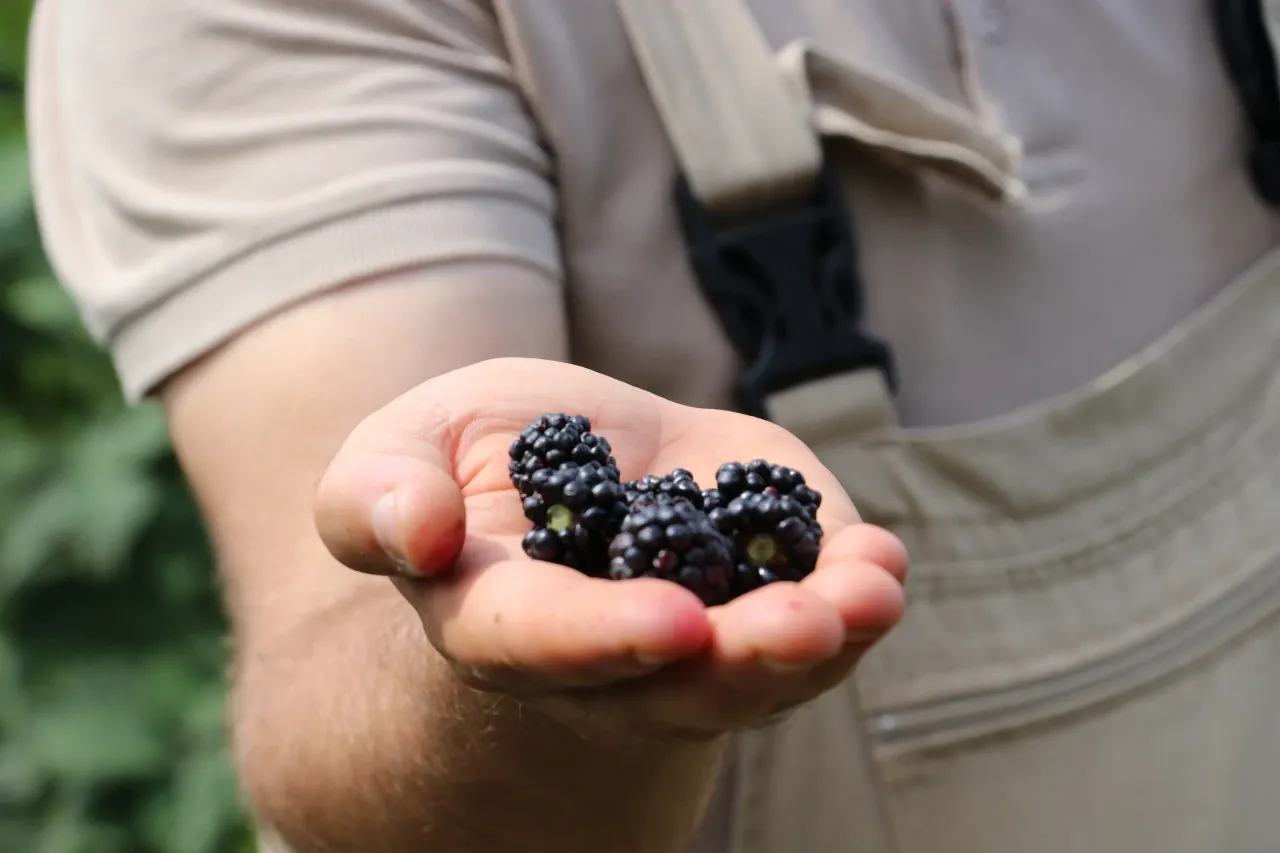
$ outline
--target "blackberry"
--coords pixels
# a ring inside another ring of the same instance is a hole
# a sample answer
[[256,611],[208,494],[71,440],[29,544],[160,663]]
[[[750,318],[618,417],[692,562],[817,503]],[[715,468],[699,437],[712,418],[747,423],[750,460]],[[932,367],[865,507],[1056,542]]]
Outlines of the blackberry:
[[703,493],[704,508],[708,511],[728,505],[735,498],[748,493],[790,497],[802,506],[810,519],[815,520],[822,498],[821,493],[808,486],[803,475],[797,470],[760,459],[756,459],[746,463],[731,462],[721,465],[716,473],[716,487]]
[[628,503],[633,503],[643,496],[653,496],[662,499],[673,498],[684,498],[697,508],[702,509],[702,490],[693,477],[692,473],[684,469],[676,469],[668,474],[661,476],[651,474],[626,483],[624,487]]
[[656,577],[677,583],[692,591],[708,606],[726,603],[733,595],[732,583],[733,567],[732,544],[697,506],[683,497],[666,498],[655,495],[642,495],[636,499],[621,526],[621,531],[612,541],[609,548],[609,578],[621,580],[643,577]]
[[608,440],[591,432],[591,423],[585,416],[557,414],[545,414],[527,426],[509,448],[509,473],[513,484],[522,495],[526,497],[533,493],[532,477],[540,471],[548,470],[553,472],[570,463],[581,466],[596,463],[617,473],[617,465]]
[[733,584],[735,596],[779,580],[799,581],[814,570],[824,532],[809,508],[791,495],[780,495],[771,487],[762,492],[743,491],[723,506],[717,506],[708,513],[709,518],[719,531],[730,538],[733,544],[735,564]]
[[553,413],[541,416],[528,425],[509,447],[509,475],[522,498],[522,510],[532,524],[521,545],[532,559],[563,564],[593,576],[620,580],[655,576],[687,587],[709,606],[723,604],[748,591],[778,580],[800,580],[814,570],[823,535],[816,515],[822,499],[798,471],[760,459],[726,463],[717,470],[715,487],[704,492],[687,469],[676,469],[665,475],[647,475],[623,484],[609,441],[593,433],[591,422],[584,416]]
[[528,493],[522,501],[523,513],[535,525],[523,542],[526,553],[535,559],[561,563],[593,575],[604,576],[609,542],[618,531],[627,512],[627,504],[615,469],[594,460],[583,465],[569,462],[554,470],[540,467],[527,480]]

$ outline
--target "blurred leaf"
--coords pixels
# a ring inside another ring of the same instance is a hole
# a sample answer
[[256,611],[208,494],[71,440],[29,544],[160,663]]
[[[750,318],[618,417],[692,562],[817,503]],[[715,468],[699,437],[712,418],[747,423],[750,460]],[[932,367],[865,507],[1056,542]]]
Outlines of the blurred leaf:
[[162,498],[144,465],[166,448],[166,429],[159,412],[149,408],[134,408],[94,422],[72,438],[58,454],[56,466],[0,526],[6,534],[0,544],[0,599],[36,576],[40,570],[67,552],[84,571],[96,577],[108,577],[124,564],[125,555],[150,518]]
[[48,779],[26,740],[12,737],[0,743],[0,803],[21,804],[33,802]]
[[[0,4],[0,77],[7,77],[10,85],[20,86],[25,74],[27,46],[26,31],[35,0],[3,0]],[[2,93],[6,81],[0,79],[0,93]]]
[[78,561],[99,576],[113,575],[115,567],[123,566],[128,551],[151,517],[162,497],[145,468],[148,463],[167,448],[167,432],[160,412],[152,408],[134,408],[93,424],[70,443],[65,482],[76,498],[68,532],[73,554]]
[[239,803],[234,795],[235,779],[232,767],[224,752],[207,750],[194,753],[178,766],[173,786],[166,797],[155,804],[150,828],[154,846],[169,853],[215,853],[221,838],[225,835],[228,819],[239,811]]
[[60,287],[41,245],[33,209],[21,92],[31,0],[0,0],[0,851],[19,853],[254,853],[251,831],[236,797],[224,734],[226,630],[205,533],[170,447],[159,406],[125,407],[110,359],[86,334],[73,301]]
[[35,493],[5,520],[5,536],[0,542],[0,602],[4,601],[17,589],[33,578],[45,562],[52,560],[65,531],[70,525],[70,518],[66,508],[66,493],[54,484]]
[[126,697],[87,696],[40,710],[25,733],[33,760],[48,773],[58,776],[65,782],[83,785],[145,776],[163,767],[168,758],[163,744]]
[[79,316],[75,303],[50,275],[16,281],[8,290],[7,310],[14,319],[34,330],[45,332],[69,332],[75,335],[79,329]]
[[32,198],[29,173],[29,163],[24,136],[19,133],[0,134],[0,230],[15,237],[20,225],[30,214]]
[[86,793],[78,791],[68,793],[58,799],[54,806],[43,815],[40,828],[31,848],[36,853],[123,853],[126,849],[123,844],[127,837],[123,828],[113,826],[94,820],[90,813],[90,798]]
[[[47,456],[44,445],[33,435],[16,424],[0,419],[0,520],[9,515],[10,507],[4,502],[7,497],[15,502],[26,501],[28,487],[47,463]],[[0,521],[0,530],[4,522]]]
[[9,639],[0,634],[0,726],[16,715],[23,703],[22,697],[17,691],[21,673],[18,651]]

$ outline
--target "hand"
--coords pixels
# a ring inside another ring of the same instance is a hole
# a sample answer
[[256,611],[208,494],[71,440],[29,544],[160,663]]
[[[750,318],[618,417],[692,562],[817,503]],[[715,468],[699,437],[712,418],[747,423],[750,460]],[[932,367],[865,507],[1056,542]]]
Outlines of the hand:
[[[563,716],[586,717],[604,728],[640,736],[711,736],[760,722],[819,695],[841,682],[860,658],[902,615],[906,555],[902,544],[888,532],[862,523],[843,489],[798,439],[770,422],[731,413],[682,406],[591,371],[555,362],[503,358],[455,371],[420,385],[363,421],[335,457],[320,484],[316,516],[319,532],[330,551],[349,568],[390,576],[419,615],[430,641],[467,686],[508,695]],[[706,608],[692,592],[657,578],[618,581],[590,578],[566,567],[528,559],[519,544],[529,526],[507,472],[508,446],[531,419],[552,411],[586,414],[596,432],[610,439],[624,479],[684,467],[708,485],[721,462],[761,457],[796,468],[825,496],[818,518],[827,532],[816,571],[799,583],[776,582],[719,607]]]

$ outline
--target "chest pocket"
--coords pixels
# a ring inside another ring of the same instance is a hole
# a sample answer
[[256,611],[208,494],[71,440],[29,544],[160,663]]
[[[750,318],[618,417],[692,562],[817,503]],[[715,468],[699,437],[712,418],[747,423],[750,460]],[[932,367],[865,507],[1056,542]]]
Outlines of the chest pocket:
[[[703,5],[669,0],[618,0],[620,10],[684,176],[677,194],[695,271],[747,367],[738,393],[742,406],[800,435],[841,480],[866,519],[896,531],[913,553],[906,619],[846,683],[772,729],[743,734],[738,742],[734,853],[1019,853],[1252,852],[1280,845],[1280,735],[1271,719],[1280,684],[1280,371],[1280,254],[1266,258],[1186,322],[1085,388],[998,419],[960,428],[906,431],[894,423],[890,351],[859,331],[856,293],[832,307],[830,290],[858,283],[830,265],[857,259],[850,235],[831,236],[838,186],[824,169],[821,138],[845,138],[908,170],[938,172],[1001,202],[1019,203],[1018,144],[977,118],[857,62],[796,43],[774,54],[739,0]],[[764,251],[771,238],[791,254]]]

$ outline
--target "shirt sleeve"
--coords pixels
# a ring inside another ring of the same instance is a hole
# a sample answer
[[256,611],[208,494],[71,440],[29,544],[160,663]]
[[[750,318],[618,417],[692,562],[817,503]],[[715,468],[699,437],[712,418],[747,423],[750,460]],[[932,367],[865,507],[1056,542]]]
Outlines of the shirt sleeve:
[[41,0],[33,25],[28,110],[35,198],[46,247],[61,282],[77,301],[87,329],[111,351],[127,398],[138,401],[167,376],[264,317],[310,295],[393,270],[479,259],[526,264],[557,282],[560,276],[550,162],[518,87],[489,4],[473,0]]

